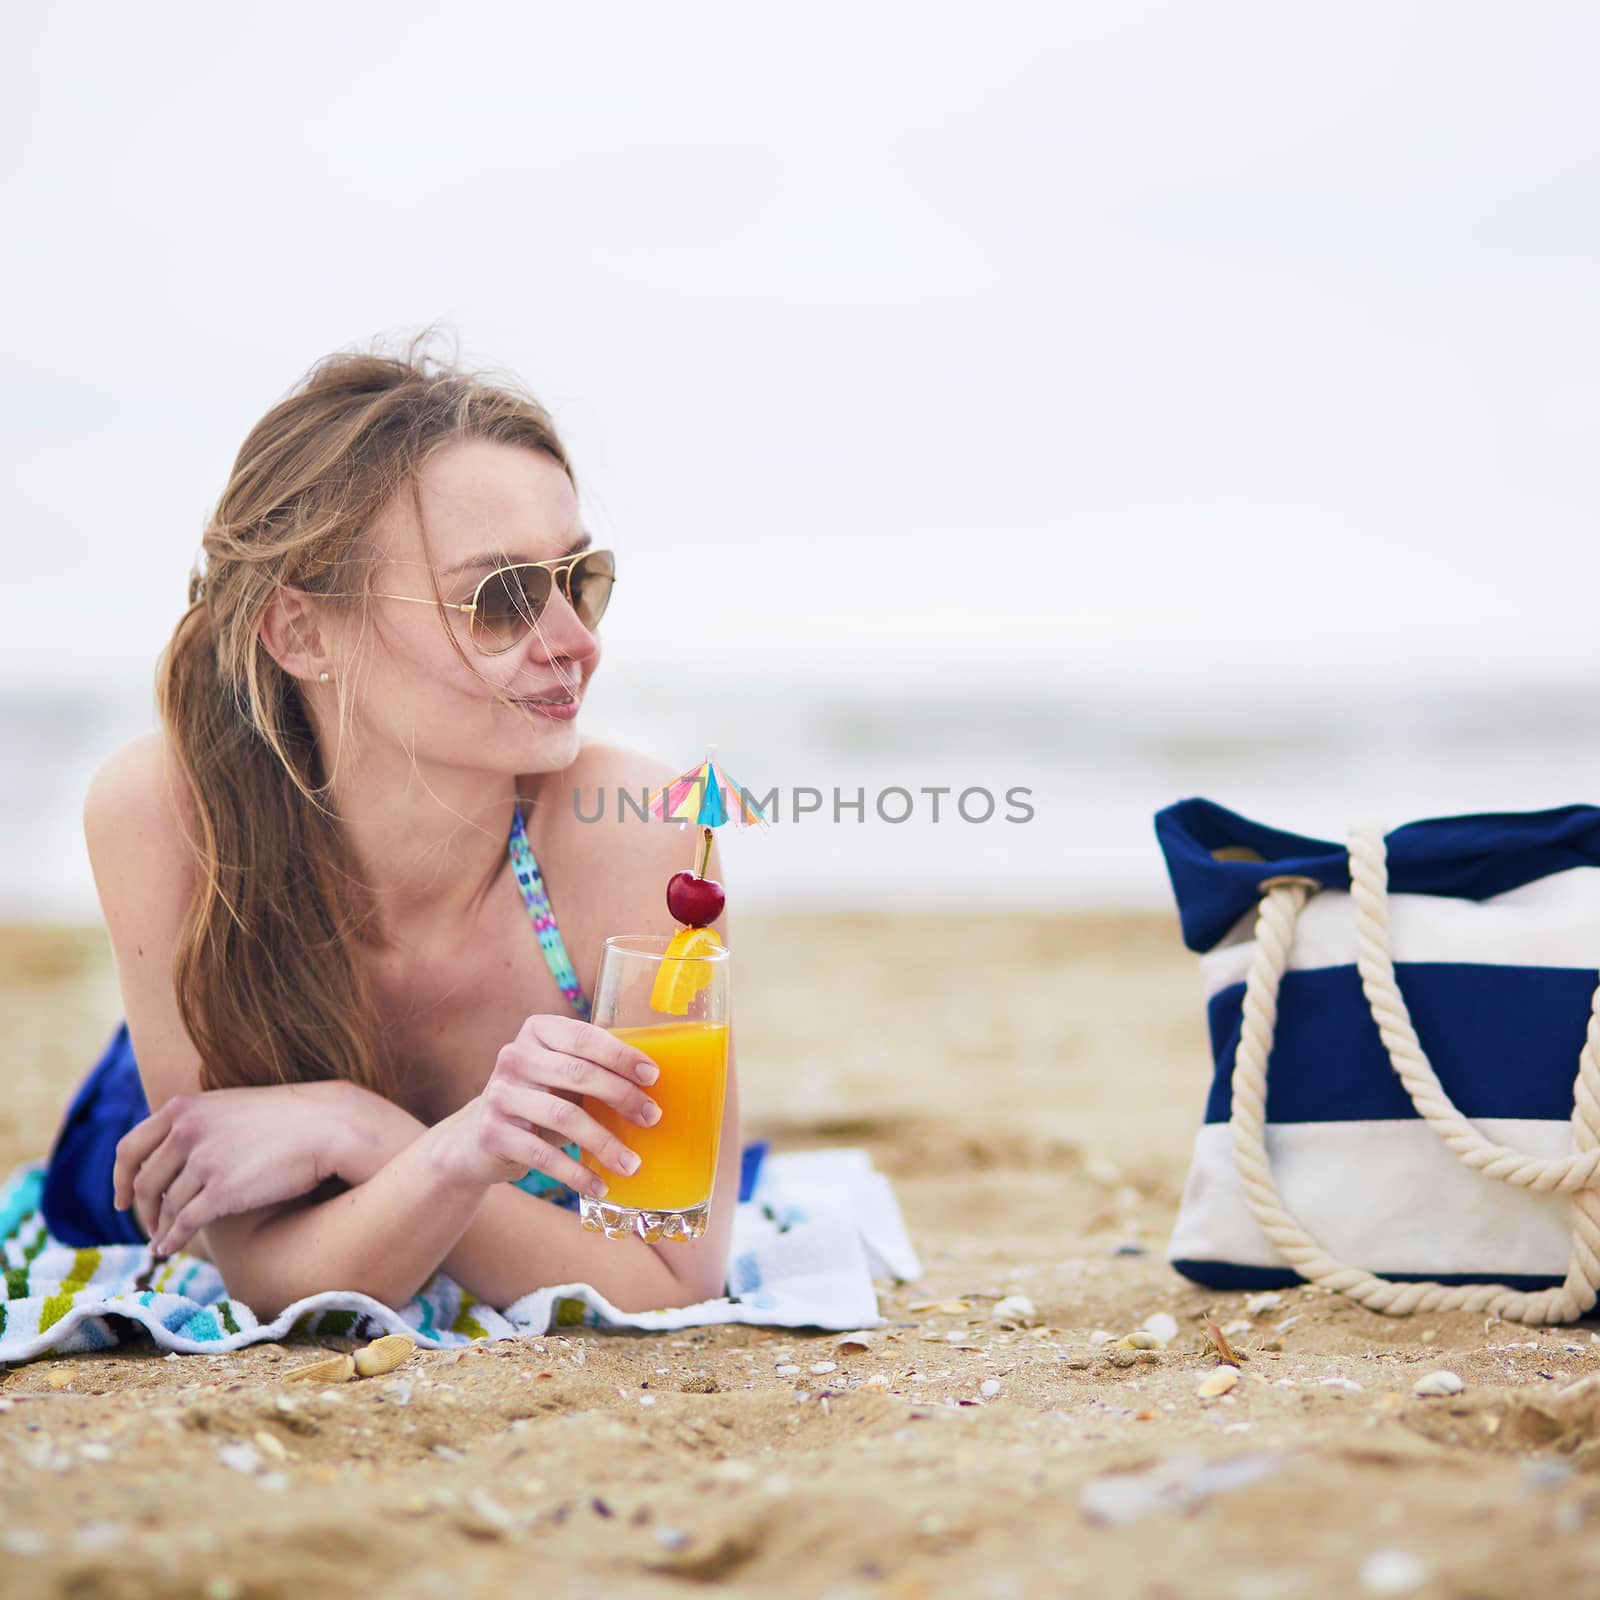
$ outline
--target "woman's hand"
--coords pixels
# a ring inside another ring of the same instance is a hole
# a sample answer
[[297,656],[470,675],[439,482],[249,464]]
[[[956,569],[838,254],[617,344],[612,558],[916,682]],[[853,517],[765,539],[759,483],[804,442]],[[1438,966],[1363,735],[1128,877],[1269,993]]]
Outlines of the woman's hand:
[[602,1028],[567,1016],[541,1014],[528,1017],[515,1040],[501,1048],[485,1088],[449,1119],[456,1131],[441,1156],[456,1179],[488,1185],[522,1178],[532,1168],[581,1193],[599,1198],[605,1191],[604,1179],[567,1156],[562,1147],[573,1140],[616,1173],[631,1174],[639,1168],[639,1158],[581,1107],[582,1097],[593,1096],[634,1122],[648,1127],[660,1119],[660,1108],[640,1089],[660,1076],[655,1062]]
[[345,1122],[355,1085],[331,1081],[225,1089],[174,1096],[119,1140],[113,1175],[114,1201],[119,1210],[132,1205],[157,1254],[175,1254],[213,1219],[301,1197],[335,1174],[347,1131]]

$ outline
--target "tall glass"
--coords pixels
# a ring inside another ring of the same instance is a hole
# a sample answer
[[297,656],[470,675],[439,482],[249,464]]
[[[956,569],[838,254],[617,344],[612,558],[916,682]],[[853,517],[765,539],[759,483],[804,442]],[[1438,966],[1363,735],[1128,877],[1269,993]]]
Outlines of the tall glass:
[[[693,1240],[705,1233],[718,1157],[726,1086],[729,1014],[728,949],[719,948],[698,956],[671,958],[682,964],[663,975],[667,936],[615,936],[605,940],[591,1020],[653,1058],[661,1076],[646,1091],[662,1110],[657,1124],[644,1128],[593,1097],[584,1097],[584,1109],[642,1158],[640,1167],[631,1177],[615,1173],[587,1151],[583,1163],[603,1176],[609,1190],[603,1199],[579,1196],[582,1226],[612,1238]],[[683,1013],[655,1009],[667,989],[675,989]]]

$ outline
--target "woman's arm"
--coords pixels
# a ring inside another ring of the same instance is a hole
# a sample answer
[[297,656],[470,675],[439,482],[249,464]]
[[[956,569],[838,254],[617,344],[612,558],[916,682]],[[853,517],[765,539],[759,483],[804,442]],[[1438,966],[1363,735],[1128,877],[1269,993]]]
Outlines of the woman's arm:
[[423,1287],[472,1218],[485,1196],[484,1185],[457,1177],[439,1158],[440,1145],[450,1135],[447,1119],[405,1145],[366,1181],[331,1198],[282,1205],[268,1212],[241,1213],[215,1220],[206,1230],[211,1252],[231,1293],[248,1304],[263,1321],[275,1318],[286,1306],[309,1295],[337,1288],[364,1293],[392,1307],[403,1306]]
[[[537,1287],[576,1282],[590,1283],[621,1310],[647,1310],[692,1303],[719,1294],[726,1247],[711,1235],[691,1245],[609,1240],[584,1230],[575,1214],[503,1181],[486,1184],[462,1175],[449,1153],[470,1106],[417,1133],[366,1180],[332,1198],[261,1214],[222,1217],[208,1227],[208,1241],[229,1289],[266,1321],[296,1300],[333,1288],[353,1289],[397,1308],[405,1305],[440,1268],[490,1306],[504,1307]],[[719,1162],[718,1199],[726,1182],[737,1183],[737,1141],[731,1161]],[[398,1139],[399,1124],[391,1122],[388,1136]]]
[[732,1048],[711,1215],[704,1238],[691,1242],[613,1241],[583,1229],[575,1214],[503,1181],[486,1185],[454,1182],[443,1152],[463,1111],[430,1128],[401,1108],[357,1088],[336,1175],[352,1187],[342,1194],[254,1214],[220,1217],[206,1228],[208,1246],[232,1292],[268,1321],[292,1301],[334,1287],[356,1289],[394,1307],[403,1306],[439,1268],[489,1306],[504,1307],[536,1288],[558,1283],[589,1282],[621,1310],[638,1311],[699,1302],[722,1294],[740,1167],[740,1119]]
[[[445,1271],[484,1302],[502,1308],[535,1288],[555,1283],[586,1282],[600,1290],[619,1310],[636,1311],[695,1303],[722,1295],[741,1166],[740,1122],[733,1052],[730,1044],[727,1089],[711,1211],[705,1236],[694,1241],[611,1240],[583,1229],[576,1215],[504,1182],[491,1191],[442,1264]],[[534,1210],[554,1216],[549,1227]]]

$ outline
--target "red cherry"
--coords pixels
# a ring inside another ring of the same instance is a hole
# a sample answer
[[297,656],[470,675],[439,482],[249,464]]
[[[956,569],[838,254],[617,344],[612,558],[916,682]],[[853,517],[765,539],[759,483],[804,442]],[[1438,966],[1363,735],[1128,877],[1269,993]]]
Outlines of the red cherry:
[[725,906],[725,895],[721,884],[715,880],[699,877],[686,870],[674,874],[668,881],[666,895],[668,910],[675,920],[689,927],[707,926],[721,915]]

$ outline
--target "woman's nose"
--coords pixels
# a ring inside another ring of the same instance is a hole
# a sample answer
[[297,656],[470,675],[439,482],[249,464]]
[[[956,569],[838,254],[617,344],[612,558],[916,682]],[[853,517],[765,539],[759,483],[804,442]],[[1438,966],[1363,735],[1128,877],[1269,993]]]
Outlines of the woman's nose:
[[600,652],[599,639],[580,620],[567,599],[558,586],[551,594],[536,624],[529,634],[532,649],[547,658],[563,658],[583,663],[591,662]]

